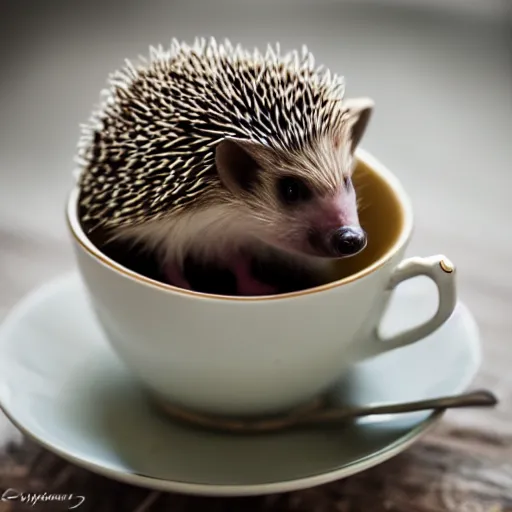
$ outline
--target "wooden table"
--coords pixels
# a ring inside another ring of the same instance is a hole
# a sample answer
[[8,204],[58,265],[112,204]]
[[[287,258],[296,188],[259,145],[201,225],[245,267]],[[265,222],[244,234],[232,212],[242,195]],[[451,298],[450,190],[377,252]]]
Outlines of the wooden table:
[[[499,512],[512,511],[512,277],[511,200],[512,81],[510,45],[503,15],[495,19],[460,18],[428,11],[349,8],[322,0],[314,6],[282,0],[280,9],[265,2],[239,6],[224,0],[214,3],[196,1],[141,3],[127,0],[122,15],[114,1],[36,3],[26,10],[20,2],[4,2],[9,15],[0,17],[0,47],[10,49],[3,62],[0,101],[0,316],[30,289],[75,266],[62,216],[64,198],[68,190],[78,123],[86,119],[108,72],[129,56],[145,53],[147,44],[200,34],[226,35],[251,45],[278,38],[286,47],[302,43],[304,35],[319,59],[347,76],[349,94],[374,96],[378,109],[364,144],[398,174],[412,197],[416,214],[416,232],[408,254],[426,255],[443,252],[459,265],[460,295],[474,313],[482,334],[484,362],[473,387],[490,387],[502,401],[496,410],[451,411],[428,436],[399,456],[371,470],[339,482],[289,494],[245,499],[204,499],[149,492],[112,482],[66,463],[25,440],[0,415],[0,439],[5,448],[0,456],[0,489],[17,488],[25,492],[73,492],[88,497],[79,512],[141,512],[211,510],[322,512]],[[0,503],[0,512],[30,510],[13,503]],[[60,510],[55,503],[31,510]]]

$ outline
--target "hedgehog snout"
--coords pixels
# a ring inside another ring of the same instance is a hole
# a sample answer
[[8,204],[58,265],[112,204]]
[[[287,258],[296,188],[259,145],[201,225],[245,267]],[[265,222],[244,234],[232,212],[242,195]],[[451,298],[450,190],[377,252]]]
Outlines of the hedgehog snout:
[[352,256],[360,252],[365,248],[367,241],[366,234],[362,228],[358,226],[345,226],[334,231],[330,237],[330,246],[334,255],[339,257]]
[[309,240],[310,245],[318,255],[330,258],[341,258],[355,255],[362,251],[366,246],[367,242],[367,236],[364,230],[358,225],[345,226],[323,233],[315,230],[310,233]]

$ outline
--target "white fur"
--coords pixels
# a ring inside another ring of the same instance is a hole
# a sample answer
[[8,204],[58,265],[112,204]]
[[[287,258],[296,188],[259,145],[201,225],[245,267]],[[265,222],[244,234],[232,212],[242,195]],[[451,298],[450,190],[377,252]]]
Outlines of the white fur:
[[163,261],[170,261],[182,267],[186,255],[191,255],[200,259],[204,258],[222,260],[229,256],[242,247],[259,245],[257,239],[251,234],[252,228],[251,224],[243,213],[237,215],[232,205],[220,205],[214,207],[184,212],[167,219],[148,222],[141,226],[126,229],[119,232],[116,238],[140,241],[150,250],[155,250]]
[[170,263],[182,268],[186,257],[193,256],[195,260],[221,263],[229,267],[239,250],[249,251],[252,255],[271,257],[279,254],[280,259],[285,259],[293,266],[306,269],[320,275],[330,276],[331,261],[306,255],[299,252],[289,252],[263,242],[264,234],[254,221],[254,217],[239,204],[225,204],[217,206],[185,212],[165,220],[148,222],[141,226],[126,229],[118,232],[114,238],[142,242],[147,249],[155,252],[162,263]]

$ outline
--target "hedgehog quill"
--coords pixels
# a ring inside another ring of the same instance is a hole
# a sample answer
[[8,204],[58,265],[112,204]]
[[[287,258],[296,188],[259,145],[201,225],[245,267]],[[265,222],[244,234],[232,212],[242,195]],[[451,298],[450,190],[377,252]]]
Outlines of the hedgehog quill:
[[236,278],[236,294],[248,296],[272,294],[276,288],[255,277],[250,267],[253,256],[277,257],[324,280],[328,262],[360,253],[366,245],[366,235],[359,224],[356,193],[352,183],[354,153],[365,132],[375,104],[368,98],[345,99],[344,78],[315,65],[313,56],[307,48],[282,54],[278,44],[268,47],[265,53],[198,37],[191,46],[173,39],[170,49],[151,48],[149,58],[140,58],[137,64],[127,61],[125,67],[111,75],[100,106],[83,129],[77,157],[80,218],[85,231],[92,240],[137,242],[155,253],[169,284],[193,290],[184,270],[187,258],[229,269]]

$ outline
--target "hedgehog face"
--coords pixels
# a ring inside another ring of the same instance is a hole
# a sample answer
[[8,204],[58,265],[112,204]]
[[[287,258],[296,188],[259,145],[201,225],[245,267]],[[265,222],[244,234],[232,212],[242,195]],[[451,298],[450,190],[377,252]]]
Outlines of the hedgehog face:
[[344,121],[341,125],[314,138],[310,142],[292,150],[281,148],[272,148],[258,142],[235,139],[226,139],[217,146],[216,163],[220,178],[237,208],[238,214],[253,235],[270,245],[289,251],[323,258],[340,258],[358,254],[366,245],[366,235],[359,223],[356,194],[351,179],[355,150],[364,133],[373,105],[370,100],[351,100],[346,108]]
[[345,176],[341,187],[326,192],[315,187],[314,183],[306,181],[303,177],[299,176],[286,175],[278,177],[275,181],[276,198],[280,205],[279,216],[284,219],[287,225],[294,228],[280,234],[278,243],[285,248],[296,250],[309,255],[332,258],[340,258],[354,255],[360,252],[366,245],[366,235],[360,226],[357,211],[356,195],[349,175]]

